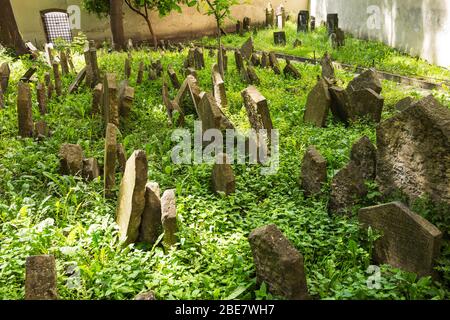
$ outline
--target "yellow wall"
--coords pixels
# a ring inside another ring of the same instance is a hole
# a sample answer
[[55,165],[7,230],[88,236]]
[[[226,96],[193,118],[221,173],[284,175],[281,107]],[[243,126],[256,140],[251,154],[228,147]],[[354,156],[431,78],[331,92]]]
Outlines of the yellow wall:
[[[11,0],[19,28],[25,41],[31,41],[41,48],[45,41],[45,35],[40,15],[41,10],[57,8],[66,10],[69,5],[78,5],[81,9],[81,29],[90,39],[99,40],[105,40],[111,37],[109,25],[109,19],[98,19],[96,15],[89,14],[82,9],[80,0]],[[183,7],[182,14],[175,12],[166,17],[160,18],[158,13],[152,13],[152,19],[156,35],[164,39],[188,37],[193,38],[201,35],[212,34],[215,29],[215,18],[199,14],[195,8]],[[149,40],[149,32],[144,19],[133,12],[124,4],[124,25],[126,38],[132,38],[136,40]],[[267,0],[250,0],[248,4],[233,7],[232,14],[233,18],[241,20],[246,16],[250,17],[253,22],[265,22],[265,8],[268,2]],[[298,12],[307,8],[309,0],[271,0],[274,9],[282,2],[287,12],[296,17]],[[229,28],[235,25],[234,21],[227,22]],[[74,30],[74,35],[79,30]]]

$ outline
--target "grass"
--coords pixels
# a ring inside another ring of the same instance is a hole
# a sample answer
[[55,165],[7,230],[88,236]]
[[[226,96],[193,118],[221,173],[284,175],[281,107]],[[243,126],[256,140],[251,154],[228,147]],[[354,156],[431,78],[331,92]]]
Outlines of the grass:
[[[57,262],[59,295],[63,299],[131,299],[140,292],[153,289],[158,299],[274,299],[264,285],[258,287],[247,237],[254,228],[271,223],[276,223],[304,257],[309,291],[316,299],[449,299],[450,253],[447,242],[438,266],[444,275],[439,282],[386,266],[381,267],[381,290],[369,289],[367,267],[372,264],[370,257],[374,235],[361,231],[355,218],[330,217],[326,211],[327,197],[305,198],[297,183],[303,154],[309,145],[314,144],[327,160],[329,180],[348,161],[351,145],[365,134],[375,143],[375,126],[361,121],[348,128],[331,122],[328,128],[317,128],[303,124],[305,100],[321,70],[318,66],[296,64],[303,76],[300,80],[287,79],[270,71],[256,68],[262,83],[257,87],[268,100],[274,127],[280,130],[280,170],[273,176],[261,176],[259,166],[234,165],[237,182],[237,193],[228,197],[213,194],[209,188],[211,165],[174,165],[171,160],[171,134],[174,130],[168,124],[161,98],[162,79],[135,84],[139,62],[161,58],[165,68],[171,63],[181,77],[181,69],[187,52],[159,54],[145,50],[133,51],[133,74],[129,82],[137,89],[131,117],[122,121],[120,139],[129,155],[136,149],[145,149],[149,161],[148,180],[159,182],[162,190],[176,188],[179,235],[178,249],[165,252],[159,245],[149,249],[141,245],[131,245],[123,249],[118,240],[118,228],[114,221],[116,200],[104,200],[102,180],[87,183],[76,177],[61,176],[58,172],[58,148],[63,143],[79,143],[87,156],[94,156],[103,164],[104,126],[100,116],[91,116],[90,104],[93,94],[83,86],[78,92],[49,102],[49,114],[43,117],[38,114],[37,103],[33,103],[34,120],[45,119],[53,132],[53,136],[42,142],[18,138],[15,88],[20,77],[33,62],[26,60],[14,61],[2,54],[0,60],[12,60],[12,79],[6,98],[7,107],[0,111],[0,257],[0,299],[24,299],[25,258],[30,255],[54,254]],[[235,67],[234,56],[230,54],[226,83],[229,105],[225,112],[237,127],[243,130],[249,126],[240,93],[246,86],[240,79]],[[420,97],[425,93],[383,81],[383,95],[386,99],[383,119],[393,116],[395,102],[408,95]],[[119,78],[124,78],[125,53],[107,53],[103,49],[99,53],[99,67],[106,72],[116,72]],[[205,91],[211,88],[211,66],[215,59],[205,54],[207,68],[198,72],[200,85]],[[379,202],[377,187],[371,184],[369,193],[362,205],[371,205]],[[261,31],[256,39],[257,47],[271,49],[267,34]],[[343,85],[352,79],[351,74],[338,69],[337,76]],[[439,100],[450,107],[448,92],[433,92]],[[416,207],[419,213],[432,215],[428,204]],[[224,39],[228,45],[235,44],[244,38],[231,36]],[[325,50],[327,45],[318,33],[306,37],[318,37],[318,44]],[[190,115],[185,126],[193,131],[194,118]],[[63,78],[65,89],[74,78],[73,74]],[[75,62],[79,71],[83,65],[82,58],[77,54]],[[427,74],[434,74],[437,67],[423,67]],[[42,77],[46,67],[43,63],[37,76]],[[287,36],[292,41],[292,25]],[[176,91],[171,87],[170,93],[173,98]],[[358,40],[349,40],[350,46]]]

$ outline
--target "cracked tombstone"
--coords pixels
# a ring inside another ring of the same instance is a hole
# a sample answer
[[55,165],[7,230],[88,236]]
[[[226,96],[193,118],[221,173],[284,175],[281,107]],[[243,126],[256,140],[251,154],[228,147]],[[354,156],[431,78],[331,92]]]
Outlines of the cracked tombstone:
[[147,158],[145,152],[141,150],[136,150],[128,160],[126,165],[125,172],[122,179],[120,187],[118,205],[116,217],[117,224],[119,225],[119,232],[120,240],[126,244],[135,243],[139,237],[139,231],[141,224],[142,216],[145,206],[145,200],[148,166]]
[[212,172],[212,185],[214,193],[223,193],[227,195],[234,193],[236,188],[236,183],[233,169],[230,162],[228,155],[224,153],[221,153],[217,155],[215,164],[214,164]]
[[290,300],[306,300],[310,299],[308,291],[303,258],[302,254],[296,249],[278,228],[276,225],[272,224],[258,228],[252,231],[248,238],[251,248],[256,271],[257,281],[258,284],[265,283],[268,285],[268,290],[274,295],[280,296]]
[[303,158],[301,169],[301,186],[304,191],[306,197],[313,196],[321,193],[322,186],[327,183],[327,162],[325,158],[320,154],[314,146],[309,146]]
[[225,108],[227,105],[227,100],[225,84],[219,70],[218,64],[214,64],[212,68],[212,75],[213,93],[215,100],[216,98],[217,103],[220,108]]
[[25,266],[26,270],[25,281],[25,300],[58,300],[57,285],[57,275],[55,259],[53,255],[41,255],[39,256],[31,256],[27,258]]
[[82,173],[83,165],[83,151],[81,146],[77,144],[63,144],[60,148],[58,155],[60,160],[60,173],[63,175],[70,175],[74,176]]
[[164,246],[169,247],[174,246],[177,242],[176,232],[178,231],[177,224],[177,218],[176,201],[175,190],[171,189],[164,192],[164,193],[161,199],[161,220],[164,233]]
[[45,84],[43,82],[39,82],[36,87],[36,92],[38,103],[39,110],[41,115],[43,115],[47,114],[47,97]]
[[399,268],[408,272],[413,272],[417,274],[421,277],[426,276],[435,275],[433,268],[436,259],[439,257],[442,237],[442,232],[434,225],[419,215],[410,210],[407,206],[399,202],[393,202],[386,204],[360,209],[358,219],[364,228],[372,227],[371,228],[382,232],[382,236],[375,241],[373,256],[376,263],[383,264],[388,264],[395,268]]
[[161,201],[160,188],[157,182],[147,182],[145,189],[145,205],[140,226],[139,241],[150,244],[150,245],[154,245],[162,232],[161,211]]
[[114,195],[112,189],[114,188],[116,179],[116,172],[117,150],[117,134],[118,128],[113,124],[108,122],[106,130],[105,142],[104,161],[104,193],[106,198],[110,198]]
[[100,176],[100,170],[97,159],[93,158],[86,158],[88,159],[83,159],[83,169],[82,174],[83,178],[87,181],[92,181],[96,179]]
[[305,112],[304,117],[304,122],[312,124],[318,127],[325,127],[327,118],[329,111],[331,103],[331,98],[328,90],[328,86],[322,78],[320,78],[315,86],[312,90],[308,95],[307,99]]
[[18,83],[17,106],[18,122],[19,132],[19,136],[24,138],[33,136],[33,129],[34,125],[32,115],[32,102],[30,85],[28,83],[20,82]]

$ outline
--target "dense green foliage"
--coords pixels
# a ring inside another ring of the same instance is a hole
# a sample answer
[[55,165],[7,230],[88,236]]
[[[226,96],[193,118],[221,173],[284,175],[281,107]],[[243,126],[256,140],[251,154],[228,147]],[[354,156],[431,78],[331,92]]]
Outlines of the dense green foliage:
[[[133,74],[130,82],[137,90],[131,118],[121,123],[121,140],[129,154],[136,149],[145,149],[149,162],[148,180],[159,182],[162,190],[176,188],[179,230],[179,248],[166,252],[158,245],[150,249],[135,244],[123,249],[119,243],[117,227],[114,221],[116,200],[104,200],[102,180],[86,183],[78,177],[61,176],[58,172],[59,164],[57,153],[61,143],[79,143],[87,156],[93,156],[103,163],[104,127],[100,116],[91,116],[90,104],[92,97],[90,90],[82,87],[79,92],[50,102],[48,115],[40,117],[36,102],[33,106],[34,119],[46,119],[54,135],[42,142],[18,138],[15,86],[31,62],[25,60],[12,62],[12,81],[6,97],[7,108],[0,110],[0,299],[22,299],[24,295],[25,258],[37,254],[54,254],[57,260],[59,293],[62,299],[131,299],[141,291],[154,290],[158,299],[272,299],[265,286],[256,286],[254,268],[247,236],[256,227],[275,222],[304,256],[309,290],[318,299],[442,299],[450,297],[450,250],[446,242],[439,265],[444,279],[437,282],[386,266],[382,267],[381,290],[369,289],[366,284],[374,235],[360,230],[355,218],[330,217],[326,212],[327,196],[307,200],[297,183],[302,157],[308,145],[314,144],[329,162],[329,179],[348,161],[351,144],[366,134],[375,142],[375,126],[361,121],[348,128],[331,122],[328,128],[317,128],[303,124],[304,107],[307,95],[320,72],[319,66],[296,64],[303,76],[300,81],[277,76],[270,70],[256,69],[262,83],[257,87],[268,100],[274,125],[280,132],[280,170],[273,176],[262,176],[258,166],[235,165],[237,193],[228,197],[213,194],[209,188],[212,165],[175,165],[171,162],[172,134],[161,98],[162,80],[146,81],[141,85],[135,85],[138,62],[159,59],[161,54],[142,50],[133,52]],[[240,93],[246,86],[235,69],[234,56],[230,54],[226,82],[229,105],[225,112],[240,131],[250,127]],[[383,119],[394,114],[393,104],[408,94],[418,98],[427,93],[383,81],[383,92],[386,102]],[[102,70],[117,73],[119,78],[124,78],[125,53],[108,54],[103,49],[99,54],[99,65]],[[353,51],[355,58],[365,61],[358,53],[369,47],[374,54],[379,47],[381,54],[395,52],[379,44],[350,39],[344,51]],[[216,61],[205,52],[206,69],[198,72],[200,85],[206,91],[211,87],[211,65]],[[180,75],[186,50],[182,53],[166,53],[161,56],[164,67],[171,63]],[[67,269],[75,264],[79,267],[81,282],[68,287]],[[379,200],[376,186],[372,184],[364,205],[376,204]],[[434,222],[432,208],[423,202],[415,208]],[[328,48],[319,32],[307,37],[323,50]],[[258,47],[271,46],[267,36],[261,31],[256,38]],[[439,100],[450,107],[448,92],[433,92]],[[343,85],[353,76],[340,70],[336,72]],[[419,62],[424,71],[432,73],[437,69]],[[63,78],[65,89],[69,85],[75,74]],[[229,36],[224,39],[232,44],[243,38]],[[441,229],[448,230],[448,221],[439,220]],[[75,66],[80,70],[84,63],[78,55]],[[194,118],[189,116],[186,126],[192,130]],[[400,63],[403,67],[400,71],[409,74],[411,69]],[[10,59],[0,54],[0,60]],[[404,56],[405,63],[413,59]],[[44,73],[43,64],[38,76]],[[171,89],[172,98],[176,91]]]

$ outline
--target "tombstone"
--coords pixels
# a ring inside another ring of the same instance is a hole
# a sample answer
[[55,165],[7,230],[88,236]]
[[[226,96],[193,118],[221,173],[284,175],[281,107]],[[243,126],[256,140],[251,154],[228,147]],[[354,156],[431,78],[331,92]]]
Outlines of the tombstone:
[[126,244],[135,243],[139,237],[139,230],[141,223],[142,216],[145,206],[145,198],[147,178],[148,164],[145,151],[137,150],[132,155],[127,162],[124,175],[121,182],[119,195],[118,206],[116,217],[116,221],[119,227],[119,234],[120,240]]
[[20,82],[18,83],[17,106],[19,134],[19,135],[24,138],[33,136],[33,129],[34,125],[32,117],[32,102],[30,85],[26,83]]
[[210,58],[214,57],[215,54],[213,49],[211,47],[208,52],[209,57],[212,57]]
[[228,129],[233,129],[234,127],[228,119],[224,114],[217,104],[216,100],[214,98],[210,93],[202,92],[200,95],[200,102],[197,108],[198,117],[202,123],[203,132],[210,129],[217,129],[222,131]]
[[38,49],[36,48],[32,42],[26,42],[25,44],[26,48],[30,51],[33,59],[37,59],[38,58],[40,54]]
[[281,73],[281,69],[276,56],[273,52],[270,52],[269,54],[269,58],[270,64],[272,68],[272,69],[275,73],[276,74],[280,75]]
[[243,31],[245,32],[249,32],[250,30],[251,22],[251,18],[247,17],[244,17],[243,22]]
[[157,300],[154,293],[150,291],[148,292],[142,293],[137,295],[134,299],[134,300],[138,300],[151,301]]
[[185,72],[185,76],[191,75],[192,76],[196,78],[198,78],[198,76],[197,72],[194,68],[190,68],[190,67],[186,69]]
[[316,18],[313,16],[311,16],[310,21],[310,31],[313,32],[315,31],[316,27]]
[[127,81],[124,81],[121,85],[119,91],[119,111],[121,116],[125,118],[127,118],[129,115],[131,111],[134,100],[135,93],[135,89],[132,87],[128,86],[128,85]]
[[148,70],[148,79],[151,81],[153,81],[157,79],[158,77],[156,71],[151,67],[149,67]]
[[365,118],[376,123],[380,122],[384,103],[384,99],[378,94],[371,89],[364,89],[362,90],[354,91],[349,94],[350,100],[350,120],[355,121],[361,118]]
[[96,179],[100,176],[100,170],[97,159],[93,158],[86,158],[88,159],[83,159],[83,169],[82,174],[83,178],[87,181],[92,181]]
[[228,155],[221,152],[217,157],[216,161],[213,168],[212,175],[212,183],[213,191],[217,193],[221,192],[227,195],[231,194],[235,192],[236,185],[234,173]]
[[184,115],[190,113],[197,112],[197,108],[200,101],[200,95],[201,91],[198,86],[196,78],[192,76],[187,76],[180,88],[173,102],[173,105],[178,107],[180,113]]
[[226,49],[222,46],[221,47],[222,56],[218,53],[217,57],[218,59],[218,65],[220,66],[221,63],[223,63],[223,71],[225,73],[221,75],[224,79],[224,75],[227,72],[228,66],[228,58]]
[[312,90],[308,95],[306,105],[304,117],[304,122],[311,124],[318,127],[325,127],[327,118],[329,111],[331,103],[331,97],[329,92],[328,87],[324,80],[320,78],[315,86]]
[[270,62],[270,58],[268,53],[266,52],[262,52],[261,61],[261,67],[266,68],[270,67],[271,63]]
[[93,91],[93,95],[91,109],[92,114],[97,114],[101,113],[102,100],[103,94],[103,85],[104,84],[100,83],[96,85]]
[[[175,125],[180,126],[184,125],[184,113],[180,108],[178,102],[172,101],[171,100],[169,96],[168,87],[167,83],[164,80],[162,90],[162,96],[163,102],[166,108],[168,117],[170,122],[170,124],[175,124],[174,123],[173,119],[175,114],[177,113],[178,120],[177,121]],[[186,91],[190,89],[186,86],[189,84],[185,81],[182,86],[182,88],[185,87]]]
[[351,116],[349,108],[349,101],[350,99],[346,90],[337,86],[333,86],[329,88],[330,95],[332,99],[332,104],[331,102],[330,108],[332,112],[335,119],[341,121],[347,125],[348,125]]
[[297,68],[296,68],[291,64],[290,60],[286,60],[286,66],[283,71],[285,76],[288,77],[290,76],[291,77],[295,79],[301,79],[301,75]]
[[0,65],[0,85],[3,92],[4,93],[6,93],[9,83],[10,73],[10,68],[8,63],[6,62],[5,62]]
[[248,72],[247,68],[243,67],[245,68],[241,69],[240,74],[242,81],[247,84],[251,84],[251,82]]
[[406,98],[399,100],[395,106],[395,109],[400,112],[404,111],[405,110],[411,106],[414,102],[415,100],[411,97],[406,97]]
[[347,89],[353,91],[357,91],[366,89],[370,89],[372,90],[378,94],[380,94],[382,90],[382,85],[378,76],[375,70],[373,69],[368,69],[355,78],[349,83]]
[[247,71],[249,82],[250,84],[254,85],[258,85],[260,84],[260,80],[256,73],[255,69],[249,64],[247,67]]
[[358,167],[352,162],[350,162],[333,177],[331,184],[331,191],[328,206],[328,211],[333,214],[351,216],[353,206],[359,203],[360,199],[367,194],[367,190],[363,176]]
[[53,44],[51,43],[46,43],[44,47],[45,57],[47,64],[51,67],[53,63],[54,59],[53,54]]
[[261,65],[261,61],[259,57],[256,53],[253,53],[250,58],[250,61],[253,66],[257,67]]
[[176,73],[173,68],[174,67],[169,66],[167,71],[172,84],[174,88],[179,89],[180,89],[181,86]]
[[39,110],[41,115],[43,115],[47,114],[47,98],[45,85],[43,82],[39,82],[36,87],[36,95],[37,97]]
[[239,19],[236,23],[236,34],[240,35],[241,37],[244,33],[243,26],[242,27],[242,23]]
[[133,42],[131,38],[129,38],[127,44],[127,50],[130,51],[134,49]]
[[139,65],[138,75],[137,78],[136,82],[137,84],[141,84],[143,79],[144,65],[143,61],[141,61]]
[[309,146],[303,158],[301,170],[301,186],[304,191],[305,197],[313,196],[321,193],[322,186],[327,183],[327,162],[325,158],[318,152],[314,146]]
[[327,14],[327,22],[326,22],[328,33],[329,36],[334,33],[336,33],[337,30],[339,26],[339,23],[338,14]]
[[0,87],[0,109],[3,109],[5,107],[5,103],[3,93],[1,86]]
[[267,284],[269,292],[274,295],[283,297],[289,300],[304,300],[309,299],[303,257],[277,227],[274,224],[254,229],[249,236],[249,242],[251,247],[256,273],[258,284],[265,283]]
[[52,98],[53,94],[53,89],[54,89],[50,74],[51,73],[47,72],[44,75],[45,82],[47,89],[47,97],[49,101]]
[[382,236],[374,242],[373,258],[377,264],[388,264],[395,268],[399,268],[405,271],[415,273],[420,277],[434,275],[433,266],[440,253],[442,233],[437,227],[419,215],[413,212],[405,205],[399,202],[394,202],[385,204],[361,209],[358,215],[358,219],[364,228],[370,227],[378,231],[382,232]]
[[128,79],[131,77],[131,61],[129,57],[125,60],[124,73],[125,71],[125,78]]
[[55,258],[51,255],[41,255],[39,256],[31,256],[27,258],[25,266],[26,270],[25,281],[25,300],[58,300],[57,287],[57,276]]
[[293,44],[293,47],[296,48],[302,46],[302,41],[298,39],[296,39]]
[[358,167],[362,175],[365,180],[374,180],[376,171],[376,158],[377,152],[375,147],[367,136],[364,136],[353,145],[351,151],[350,158],[353,163]]
[[235,50],[234,53],[235,57],[236,67],[238,71],[239,72],[244,69],[244,63],[242,55],[240,51],[239,50]]
[[158,59],[158,60],[152,63],[152,67],[156,73],[157,77],[159,77],[161,76],[163,71],[163,67],[160,59]]
[[345,46],[345,35],[344,31],[340,28],[339,27],[336,31],[336,47],[338,48],[344,46]]
[[64,51],[60,51],[59,55],[60,57],[60,61],[62,73],[64,75],[68,75],[69,73],[69,69],[68,60],[65,52]]
[[86,67],[86,85],[91,88],[93,88],[100,80],[100,72],[98,66],[97,55],[95,45],[93,42],[89,42],[85,47],[84,51],[84,55]]
[[50,136],[50,131],[45,121],[41,120],[34,123],[34,136],[36,140],[41,141],[45,139],[46,137]]
[[68,91],[70,95],[71,94],[77,91],[80,85],[86,76],[86,67],[80,71],[75,79],[70,86]]
[[275,45],[286,45],[286,33],[283,31],[273,32],[274,40]]
[[274,10],[271,3],[269,1],[267,8],[265,9],[266,13],[266,17],[265,24],[266,27],[273,27],[274,25]]
[[70,175],[74,176],[82,173],[83,165],[83,151],[81,146],[76,144],[63,144],[60,148],[58,155],[60,160],[60,173],[63,175]]
[[276,19],[276,24],[278,29],[284,29],[285,25],[286,18],[285,9],[283,5],[284,4],[280,4],[279,8],[278,6],[275,13]]
[[377,181],[381,191],[388,195],[400,191],[412,201],[418,198],[426,196],[436,203],[450,204],[450,198],[450,110],[441,104],[431,95],[413,104],[409,108],[380,124],[377,129]]
[[69,48],[66,51],[66,55],[68,63],[69,66],[71,71],[73,72],[77,71],[75,69],[71,55],[71,52]]
[[255,87],[251,86],[241,92],[251,127],[256,130],[265,129],[267,130],[268,137],[270,137],[273,126],[268,106],[267,101]]
[[160,188],[157,182],[147,182],[145,189],[145,205],[142,216],[139,235],[139,242],[143,242],[152,245],[154,245],[162,232],[161,211],[161,207]]
[[117,145],[117,158],[119,166],[120,171],[123,175],[125,173],[126,163],[128,158],[126,152],[125,148],[124,148],[123,144],[119,143]]
[[111,123],[118,127],[119,125],[119,111],[118,92],[116,79],[116,75],[112,73],[106,73],[104,78],[103,87],[103,111],[104,119],[106,124]]
[[55,84],[55,89],[57,96],[61,96],[62,94],[62,83],[61,76],[59,70],[59,65],[55,60],[53,63],[53,72]]
[[227,105],[227,100],[225,84],[221,76],[218,65],[214,63],[212,70],[213,95],[216,100],[217,104],[220,108],[225,108]]
[[115,184],[116,167],[117,155],[117,134],[118,128],[113,124],[108,122],[106,130],[105,142],[104,163],[104,171],[103,169],[104,177],[104,182],[105,198],[111,198],[113,195],[112,189],[114,188]]
[[169,247],[175,245],[177,241],[176,235],[177,229],[177,219],[176,202],[175,189],[165,191],[161,199],[161,220],[164,232],[164,242],[165,246]]
[[243,44],[240,50],[241,53],[244,60],[249,60],[254,51],[254,46],[252,37],[249,37],[247,41]]
[[297,20],[297,31],[298,33],[303,32],[308,32],[309,24],[309,11],[305,11],[303,10],[299,12]]
[[326,52],[320,62],[322,69],[322,77],[326,79],[333,80],[335,79],[335,74],[333,65],[331,57],[329,53],[327,52]]

